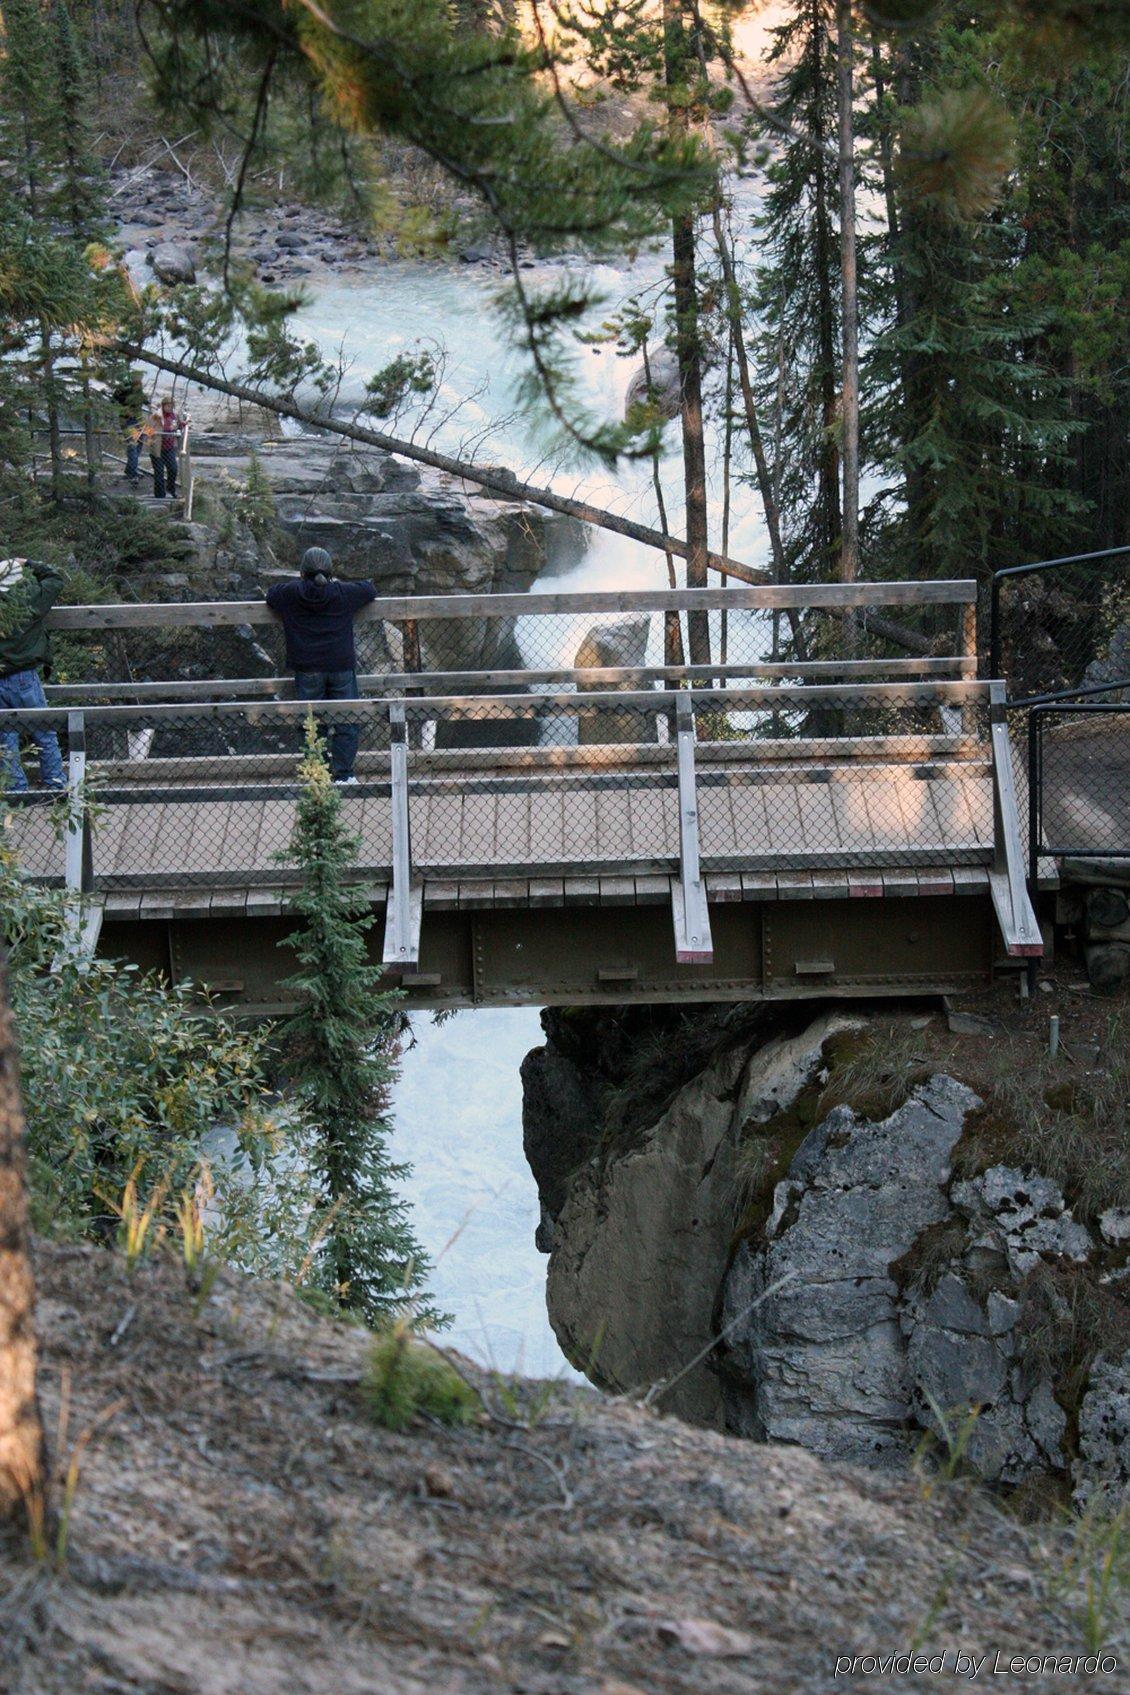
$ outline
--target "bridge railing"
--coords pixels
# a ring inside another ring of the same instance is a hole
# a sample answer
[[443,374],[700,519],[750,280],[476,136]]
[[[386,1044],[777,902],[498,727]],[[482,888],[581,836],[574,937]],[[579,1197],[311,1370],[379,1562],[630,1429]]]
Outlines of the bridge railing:
[[136,890],[150,901],[161,892],[293,886],[297,875],[290,852],[306,718],[312,711],[340,767],[355,761],[356,781],[341,789],[345,827],[356,839],[355,876],[388,887],[386,959],[403,965],[417,958],[422,878],[492,883],[499,878],[561,879],[659,875],[673,880],[678,958],[690,960],[709,952],[707,872],[869,874],[936,866],[955,878],[965,868],[984,867],[1011,904],[1002,922],[1013,951],[1032,947],[1026,914],[1012,878],[1016,808],[1009,764],[999,759],[994,686],[970,680],[772,684],[749,688],[585,690],[381,698],[342,704],[265,701],[158,703],[0,713],[0,735],[56,734],[68,751],[69,791],[60,828],[56,797],[46,791],[13,797],[18,852],[26,874],[105,892]]
[[[356,629],[361,691],[381,695],[417,691],[442,694],[482,688],[499,691],[559,686],[633,688],[653,684],[954,679],[976,675],[975,583],[953,582],[800,585],[616,593],[382,597],[358,616]],[[283,698],[288,692],[281,628],[262,601],[61,607],[50,618],[56,654],[52,700],[72,703],[117,699]]]

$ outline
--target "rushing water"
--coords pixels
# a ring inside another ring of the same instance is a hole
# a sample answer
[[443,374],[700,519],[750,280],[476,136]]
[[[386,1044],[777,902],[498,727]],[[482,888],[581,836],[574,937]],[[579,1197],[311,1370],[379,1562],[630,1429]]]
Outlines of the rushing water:
[[[454,1316],[451,1342],[485,1363],[538,1376],[568,1370],[544,1315],[544,1261],[532,1244],[538,1209],[535,1187],[522,1153],[520,1061],[542,1039],[536,1009],[483,1010],[435,1026],[424,1016],[417,1020],[417,1045],[406,1054],[395,1100],[395,1154],[415,1167],[407,1188],[419,1236],[437,1262],[433,1285],[439,1304]],[[537,423],[515,409],[520,364],[491,305],[500,278],[480,268],[406,263],[330,282],[300,311],[295,328],[344,363],[343,401],[358,396],[365,379],[399,353],[442,348],[442,379],[436,406],[426,420],[416,420],[416,439],[482,463],[495,463],[655,526],[658,518],[650,463],[577,470],[556,462]],[[664,556],[608,532],[594,531],[588,551],[553,577],[555,590],[637,589],[666,586]],[[577,347],[578,393],[591,412],[618,419],[639,357],[623,358],[611,346]],[[621,268],[597,267],[594,277],[610,311],[628,295],[662,284],[664,256],[647,252]],[[729,551],[750,564],[763,563],[765,552],[759,504],[748,489],[734,483]],[[671,426],[661,472],[669,526],[677,534],[684,528],[678,427]],[[715,468],[710,485],[712,534],[719,534],[721,491],[716,439],[711,445]],[[534,284],[553,274],[549,266],[528,274]]]

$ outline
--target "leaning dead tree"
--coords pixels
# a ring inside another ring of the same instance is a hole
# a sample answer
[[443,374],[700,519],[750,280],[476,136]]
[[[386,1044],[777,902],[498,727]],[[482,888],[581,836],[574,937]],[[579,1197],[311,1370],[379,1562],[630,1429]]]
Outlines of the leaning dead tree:
[[[378,448],[475,484],[503,499],[524,501],[629,538],[641,545],[686,559],[689,553],[687,541],[549,489],[522,481],[507,469],[480,466],[354,422],[321,417],[288,397],[271,395],[249,385],[237,383],[133,343],[118,342],[114,349],[126,358],[147,364],[191,383],[343,438]],[[929,654],[932,644],[927,637],[880,614],[867,610],[853,614],[863,628],[911,652]],[[707,553],[707,565],[720,574],[754,586],[774,582],[774,571],[752,567],[714,552]]]
[[[226,379],[134,344],[118,343],[115,350],[128,359],[144,363],[202,387],[336,435],[385,450],[475,484],[507,500],[520,499],[602,529],[617,533],[646,547],[688,558],[687,542],[591,504],[524,481],[505,469],[480,466],[358,424],[315,414],[290,398],[266,394],[258,389]],[[708,552],[707,563],[715,571],[755,586],[772,580],[769,572]]]
[[34,1327],[34,1281],[31,1266],[26,1174],[26,1140],[14,1024],[7,996],[6,968],[0,954],[0,1538],[18,1536],[45,1518],[47,1478],[46,1451],[36,1392],[36,1343]]

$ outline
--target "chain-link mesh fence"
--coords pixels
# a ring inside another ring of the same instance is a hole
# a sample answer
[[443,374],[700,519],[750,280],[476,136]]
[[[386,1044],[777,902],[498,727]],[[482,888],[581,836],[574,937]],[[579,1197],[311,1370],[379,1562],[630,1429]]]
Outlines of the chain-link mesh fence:
[[1006,679],[1010,701],[1015,703],[1116,682],[1130,683],[1130,547],[1096,556],[1045,562],[996,574],[992,591],[989,663],[992,675]]
[[1130,702],[1092,701],[1032,707],[1029,736],[1030,856],[1033,878],[1046,858],[1130,859]]
[[[66,762],[71,728],[83,731],[86,757],[85,800],[92,826],[94,886],[104,889],[281,886],[297,879],[291,854],[306,718],[312,711],[339,779],[345,830],[355,839],[354,874],[379,880],[391,873],[394,796],[390,752],[395,714],[405,713],[411,869],[434,877],[486,878],[677,870],[687,817],[679,812],[680,706],[693,722],[694,811],[704,868],[729,869],[981,864],[992,854],[993,816],[985,685],[923,683],[675,691],[659,688],[606,692],[581,688],[346,703],[244,702],[0,714],[0,732],[19,735],[34,783],[33,731],[55,733]],[[27,875],[57,878],[62,874],[56,796],[41,794],[15,804],[10,828]]]

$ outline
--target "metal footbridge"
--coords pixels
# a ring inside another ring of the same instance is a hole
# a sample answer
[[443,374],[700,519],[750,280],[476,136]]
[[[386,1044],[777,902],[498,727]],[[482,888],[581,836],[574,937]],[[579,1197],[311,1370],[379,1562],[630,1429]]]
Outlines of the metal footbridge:
[[[359,737],[355,783],[340,789],[344,825],[355,842],[353,873],[382,919],[372,930],[373,953],[415,1006],[875,996],[964,988],[985,982],[1001,961],[1038,955],[1041,936],[1027,890],[1017,791],[1000,683],[978,678],[974,582],[781,586],[632,593],[416,597],[378,600],[358,618],[361,699],[351,703],[299,703],[283,673],[277,623],[261,602],[79,606],[52,614],[57,666],[46,712],[0,713],[0,731],[53,728],[66,746],[68,794],[9,796],[9,838],[26,875],[71,890],[83,944],[192,980],[249,1014],[275,1009],[294,955],[279,949],[298,872],[290,855],[305,721],[312,709],[327,738],[351,724]],[[894,622],[918,632],[913,657],[876,634]]]

